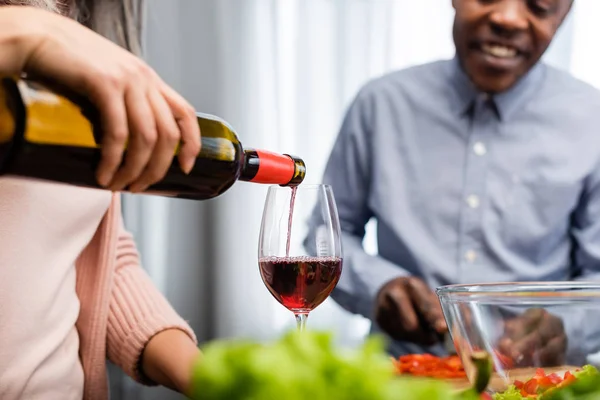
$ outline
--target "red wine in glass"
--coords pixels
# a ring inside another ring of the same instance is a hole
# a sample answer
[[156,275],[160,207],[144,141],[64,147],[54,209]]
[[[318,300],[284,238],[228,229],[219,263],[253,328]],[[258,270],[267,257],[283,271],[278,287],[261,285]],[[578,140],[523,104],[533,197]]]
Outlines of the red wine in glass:
[[281,304],[294,313],[307,314],[323,302],[329,296],[339,280],[342,269],[342,259],[335,257],[312,257],[303,256],[299,257],[266,257],[259,260],[260,271],[262,279],[270,292]]
[[304,331],[308,314],[330,295],[339,281],[342,269],[341,233],[338,214],[332,189],[329,185],[302,185],[290,188],[272,185],[269,189],[265,203],[259,238],[259,269],[263,282],[277,301],[294,313],[299,331]]

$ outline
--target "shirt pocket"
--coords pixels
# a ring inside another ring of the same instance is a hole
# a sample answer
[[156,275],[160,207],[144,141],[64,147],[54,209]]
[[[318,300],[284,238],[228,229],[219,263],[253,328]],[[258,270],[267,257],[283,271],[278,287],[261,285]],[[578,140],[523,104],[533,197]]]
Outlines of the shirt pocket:
[[518,177],[513,177],[504,197],[503,206],[501,217],[504,241],[510,247],[527,257],[539,261],[556,246],[560,244],[568,234],[570,225],[571,214],[576,207],[580,196],[581,186],[580,182],[561,182],[542,177]]

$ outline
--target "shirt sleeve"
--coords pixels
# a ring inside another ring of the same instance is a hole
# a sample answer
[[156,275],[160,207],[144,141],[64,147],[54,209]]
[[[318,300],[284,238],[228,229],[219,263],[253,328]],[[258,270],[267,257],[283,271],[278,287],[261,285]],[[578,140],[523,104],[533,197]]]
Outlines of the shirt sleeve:
[[156,287],[140,265],[138,252],[132,235],[124,229],[122,219],[119,213],[120,223],[120,230],[117,242],[116,257],[116,270],[110,300],[107,333],[107,355],[110,360],[124,370],[125,373],[140,383],[151,385],[156,385],[141,373],[140,366],[141,356],[145,347],[153,336],[167,329],[179,329],[187,334],[193,341],[198,343],[194,333],[186,321],[180,317]]
[[[580,281],[600,281],[600,165],[597,165],[592,174],[589,175],[584,184],[584,188],[577,208],[572,217],[571,231],[574,249],[572,259],[572,264],[575,280]],[[582,307],[578,309],[570,309],[568,315],[564,315],[564,322],[569,340],[569,353],[576,357],[584,357],[600,349],[600,324],[590,324],[585,321],[600,321],[600,310],[593,310],[588,307]]]
[[[331,297],[346,310],[372,319],[375,299],[380,288],[391,279],[408,275],[406,270],[383,258],[366,254],[362,244],[365,233],[365,225],[374,216],[368,204],[372,172],[372,151],[369,137],[373,128],[373,106],[368,92],[363,89],[351,105],[346,115],[325,169],[323,183],[331,185],[336,202],[340,221],[343,255],[343,271],[339,282]],[[304,245],[315,250],[316,236],[318,205],[309,225],[309,232]]]
[[600,280],[600,164],[587,179],[584,185],[584,189],[578,206],[573,215],[572,221],[571,232],[574,242],[573,262],[576,279],[585,281],[590,280]]

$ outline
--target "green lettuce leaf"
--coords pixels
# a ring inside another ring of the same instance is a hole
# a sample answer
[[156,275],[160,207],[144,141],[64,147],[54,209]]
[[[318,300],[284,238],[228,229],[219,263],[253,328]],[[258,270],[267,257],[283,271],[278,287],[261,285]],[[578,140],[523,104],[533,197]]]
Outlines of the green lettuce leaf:
[[573,375],[577,378],[583,378],[596,376],[600,375],[600,373],[597,368],[591,365],[586,365],[581,368],[581,370],[573,372]]
[[384,351],[384,342],[378,337],[369,338],[361,348],[341,354],[334,345],[332,334],[320,332],[300,332],[292,331],[273,343],[263,344],[244,341],[218,341],[208,344],[203,350],[203,356],[194,369],[192,399],[199,400],[328,400],[336,399],[351,400],[476,400],[476,395],[465,394],[459,399],[448,385],[435,380],[396,377],[393,365]]
[[571,384],[553,392],[544,397],[544,400],[596,400],[600,399],[600,373],[597,368],[590,365],[586,365],[579,371],[574,372],[574,374],[577,378],[577,380]]
[[521,400],[526,399],[526,398],[522,396],[519,389],[518,389],[513,385],[511,385],[507,390],[501,393],[497,393],[493,395],[493,399],[496,400]]

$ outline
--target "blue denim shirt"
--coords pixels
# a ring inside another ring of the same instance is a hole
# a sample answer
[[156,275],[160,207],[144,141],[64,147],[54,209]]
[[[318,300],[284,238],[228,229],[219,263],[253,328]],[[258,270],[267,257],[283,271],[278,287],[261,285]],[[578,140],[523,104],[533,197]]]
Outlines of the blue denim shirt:
[[[382,285],[393,278],[409,275],[421,277],[433,288],[446,284],[503,281],[542,281],[599,278],[600,267],[600,95],[597,90],[565,73],[540,63],[507,92],[491,97],[478,92],[454,59],[410,68],[384,76],[369,83],[361,90],[347,112],[324,174],[324,182],[333,185],[343,232],[344,271],[332,298],[346,309],[372,319],[376,294]],[[362,247],[365,225],[372,217],[377,220],[378,256],[367,255]],[[422,348],[413,344],[396,342],[389,349],[393,355],[426,351],[442,355],[442,347]]]

